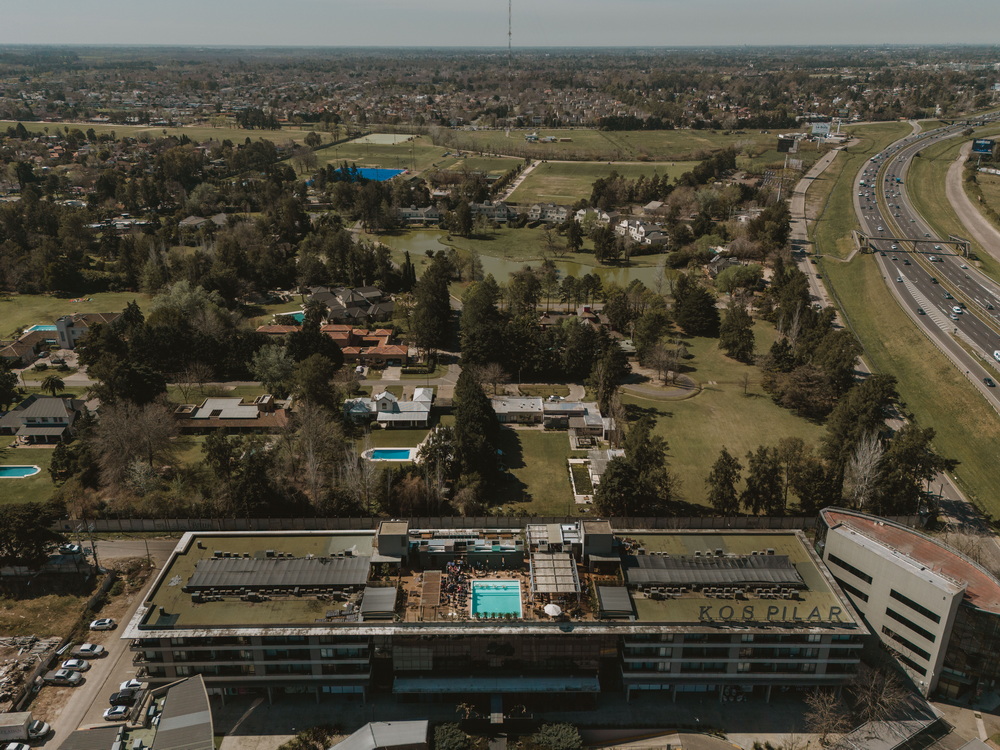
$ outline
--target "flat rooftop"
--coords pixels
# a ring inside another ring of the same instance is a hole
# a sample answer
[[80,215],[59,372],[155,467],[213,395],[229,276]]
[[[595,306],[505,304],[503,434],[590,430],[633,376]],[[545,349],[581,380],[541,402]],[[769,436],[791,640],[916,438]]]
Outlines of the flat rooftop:
[[821,514],[830,529],[842,525],[856,531],[881,545],[891,554],[900,554],[938,574],[965,585],[965,601],[978,608],[1000,615],[1000,581],[971,560],[952,548],[916,531],[879,518],[855,512],[836,509],[824,509]]

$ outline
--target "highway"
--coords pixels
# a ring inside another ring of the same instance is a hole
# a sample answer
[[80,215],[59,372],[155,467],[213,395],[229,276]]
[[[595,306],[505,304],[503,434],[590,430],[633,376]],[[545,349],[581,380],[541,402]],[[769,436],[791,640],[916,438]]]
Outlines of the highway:
[[909,168],[916,154],[933,143],[960,136],[970,126],[960,124],[912,135],[896,142],[868,161],[856,177],[854,203],[862,230],[870,239],[869,246],[887,284],[910,316],[968,377],[996,410],[1000,411],[1000,395],[995,383],[1000,377],[1000,363],[993,354],[1000,351],[1000,286],[978,271],[949,238],[936,237],[908,199],[906,185]]

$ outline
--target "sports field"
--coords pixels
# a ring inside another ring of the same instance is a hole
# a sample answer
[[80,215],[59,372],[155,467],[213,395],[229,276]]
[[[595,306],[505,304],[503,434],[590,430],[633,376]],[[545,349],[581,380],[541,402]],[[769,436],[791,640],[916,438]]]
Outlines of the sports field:
[[526,204],[542,202],[570,205],[582,199],[589,199],[594,181],[615,172],[630,179],[635,179],[641,175],[650,177],[654,174],[665,175],[672,180],[692,168],[694,162],[622,163],[590,162],[546,162],[536,167],[513,193],[509,199],[511,203]]
[[345,161],[360,167],[375,167],[395,169],[405,169],[416,172],[422,172],[429,169],[450,167],[456,161],[454,157],[447,156],[449,149],[432,145],[428,139],[422,136],[400,143],[379,143],[365,142],[361,139],[319,149],[315,152],[321,166],[332,163],[338,165]]

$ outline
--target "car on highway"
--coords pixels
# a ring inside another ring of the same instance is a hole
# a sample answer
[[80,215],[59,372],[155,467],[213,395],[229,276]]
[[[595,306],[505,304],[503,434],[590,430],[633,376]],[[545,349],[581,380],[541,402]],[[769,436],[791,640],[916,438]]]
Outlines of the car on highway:
[[930,277],[930,282],[933,284],[937,284],[939,283],[938,280],[934,277]]
[[[942,246],[940,245],[934,245],[934,249],[938,251],[942,251]],[[930,235],[925,235],[928,236]]]
[[116,621],[112,618],[103,618],[92,621],[88,627],[92,631],[101,631],[112,630],[117,627]]
[[949,315],[949,318],[953,321],[958,321],[959,319],[959,317],[955,314],[953,313]]
[[83,672],[89,670],[91,666],[89,662],[83,659],[73,658],[62,662],[61,667],[63,669],[78,672]]
[[961,314],[963,313],[963,309],[961,307],[957,306],[953,306],[952,308],[952,312],[956,314]]
[[926,312],[922,309],[924,308],[918,308],[917,307],[916,312],[918,315],[926,315]]
[[122,705],[117,705],[106,709],[103,713],[103,718],[107,721],[118,721],[126,719],[131,711],[130,707]]
[[905,259],[904,257],[903,264],[906,265],[911,265],[911,261],[909,259]]
[[896,256],[892,256],[891,259],[892,261],[896,262],[898,261],[898,257]]
[[936,256],[932,255],[928,258],[930,262],[941,262],[941,259]]
[[896,279],[897,284],[898,283],[902,283],[903,282],[903,278],[900,276],[899,275]]
[[952,300],[954,299],[952,295],[949,294],[951,293],[945,292],[944,294],[944,298],[948,300]]
[[883,231],[883,227],[882,226],[878,226],[877,229],[877,231],[881,232]]
[[880,251],[880,256],[884,257],[886,256],[886,252],[884,251]]
[[996,383],[993,380],[993,379],[987,376],[988,377],[984,377],[983,381],[986,386],[993,388],[991,387],[996,387]]
[[29,724],[27,732],[29,740],[41,739],[47,737],[51,731],[51,727],[48,723],[41,720],[35,719]]
[[104,646],[90,643],[84,643],[71,651],[72,656],[80,658],[93,658],[105,656],[107,652]]

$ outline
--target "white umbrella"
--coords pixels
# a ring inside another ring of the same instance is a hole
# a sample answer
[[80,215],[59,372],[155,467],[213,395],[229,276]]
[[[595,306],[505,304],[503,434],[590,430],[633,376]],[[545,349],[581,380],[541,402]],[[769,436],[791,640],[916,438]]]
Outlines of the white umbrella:
[[548,603],[544,608],[544,612],[550,616],[555,617],[562,614],[562,609],[557,605],[553,603]]

